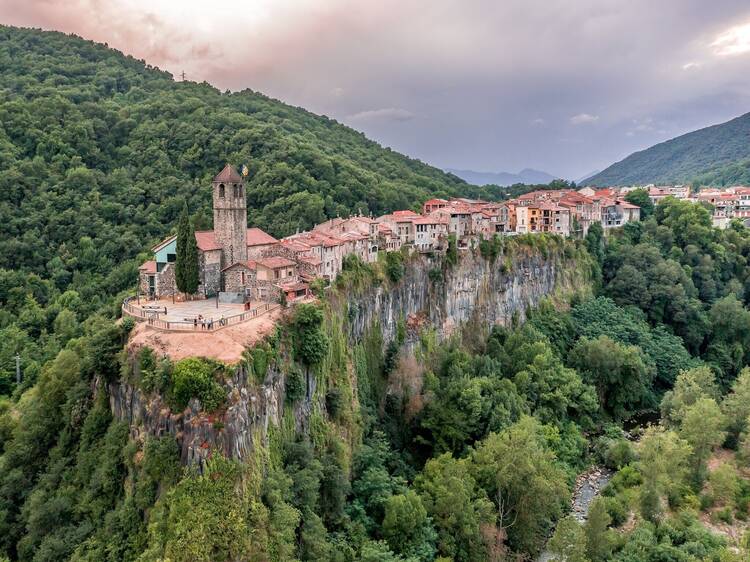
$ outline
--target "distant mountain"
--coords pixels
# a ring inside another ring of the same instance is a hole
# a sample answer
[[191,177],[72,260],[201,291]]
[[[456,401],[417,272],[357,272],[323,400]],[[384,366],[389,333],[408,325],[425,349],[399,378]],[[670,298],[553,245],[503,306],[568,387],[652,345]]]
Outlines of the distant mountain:
[[585,184],[588,179],[601,172],[602,171],[598,169],[590,172],[579,177],[578,179],[574,180],[576,184]]
[[732,169],[750,157],[750,112],[727,122],[708,127],[683,135],[632,154],[623,160],[612,165],[601,172],[587,179],[585,184],[602,186],[658,183],[681,183],[694,182],[703,184],[721,182],[726,178],[736,176],[727,172],[727,168]]
[[508,186],[520,183],[536,185],[547,184],[557,178],[543,171],[527,168],[522,170],[517,174],[505,172],[481,172],[470,170],[447,169],[446,171],[455,175],[471,184],[478,185],[486,185],[491,184],[501,186]]

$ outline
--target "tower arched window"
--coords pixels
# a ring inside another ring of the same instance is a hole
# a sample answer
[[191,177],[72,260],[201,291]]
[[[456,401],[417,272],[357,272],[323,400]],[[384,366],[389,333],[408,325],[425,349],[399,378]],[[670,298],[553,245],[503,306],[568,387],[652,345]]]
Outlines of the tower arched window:
[[225,188],[224,184],[220,184],[219,187],[219,196],[220,198],[224,198],[225,196]]
[[234,184],[233,187],[233,194],[235,198],[238,198],[240,195],[240,187],[238,184]]

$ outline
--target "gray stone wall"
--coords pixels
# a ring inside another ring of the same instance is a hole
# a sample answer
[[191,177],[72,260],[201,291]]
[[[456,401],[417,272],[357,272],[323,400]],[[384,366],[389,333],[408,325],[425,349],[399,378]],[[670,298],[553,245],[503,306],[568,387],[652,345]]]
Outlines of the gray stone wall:
[[[223,272],[224,278],[224,291],[229,292],[242,292],[245,288],[254,286],[256,278],[256,272],[241,265],[236,265]],[[242,277],[243,272],[245,276],[244,283]]]
[[214,251],[202,252],[199,253],[199,260],[200,282],[198,293],[212,296],[221,290],[221,253],[219,249]]

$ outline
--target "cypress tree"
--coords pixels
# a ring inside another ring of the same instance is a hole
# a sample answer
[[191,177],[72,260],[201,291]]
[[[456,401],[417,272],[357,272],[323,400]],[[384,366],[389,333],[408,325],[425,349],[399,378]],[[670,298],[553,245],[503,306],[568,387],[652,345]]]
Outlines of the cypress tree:
[[188,212],[187,205],[185,205],[182,212],[178,225],[176,251],[175,279],[178,290],[184,293],[191,294],[197,291],[199,281],[197,244],[195,239],[194,230],[191,223]]
[[197,292],[199,283],[199,275],[198,252],[197,244],[192,224],[189,225],[189,234],[186,245],[184,274],[185,290],[186,293],[193,294]]

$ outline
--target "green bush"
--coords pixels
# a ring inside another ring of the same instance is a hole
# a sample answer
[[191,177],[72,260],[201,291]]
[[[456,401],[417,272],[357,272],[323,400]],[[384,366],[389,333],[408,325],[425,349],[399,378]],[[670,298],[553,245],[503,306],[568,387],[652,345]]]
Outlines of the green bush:
[[605,497],[604,500],[606,510],[611,519],[611,523],[613,527],[619,527],[627,521],[629,514],[629,509],[626,501],[620,496],[616,496],[614,497]]
[[623,438],[611,442],[604,455],[604,462],[607,467],[618,470],[631,463],[635,460],[635,453],[630,442]]
[[174,367],[172,375],[172,396],[175,404],[179,409],[184,409],[192,398],[197,398],[205,411],[213,411],[217,409],[224,403],[226,396],[224,389],[214,378],[216,367],[205,360],[197,358],[189,358],[178,362]]
[[725,507],[711,514],[711,520],[714,522],[723,522],[730,525],[733,521],[733,515],[731,507]]
[[632,466],[628,465],[619,470],[612,478],[602,492],[606,496],[613,497],[623,490],[637,486],[642,483],[642,478],[639,472]]
[[147,394],[154,392],[164,392],[169,386],[171,375],[171,363],[167,358],[159,362],[150,348],[144,346],[140,351],[138,357],[140,377],[139,384],[140,390]]
[[121,326],[124,334],[128,334],[134,329],[136,322],[134,318],[128,316],[122,319]]
[[699,495],[699,506],[701,511],[705,511],[712,507],[715,503],[714,495],[709,492],[706,492]]
[[324,318],[323,311],[314,304],[302,304],[297,307],[292,324],[294,335],[295,356],[307,365],[316,365],[325,357],[328,351],[329,343],[328,336],[321,330]]
[[302,373],[296,369],[292,369],[287,376],[286,381],[285,393],[286,399],[289,403],[294,403],[301,399],[305,394],[305,382]]
[[326,408],[329,415],[333,420],[338,420],[343,410],[343,398],[340,390],[336,388],[331,388],[326,394]]
[[404,256],[399,252],[387,252],[385,258],[385,270],[386,274],[391,281],[395,283],[399,281],[403,277],[405,269],[404,266]]

